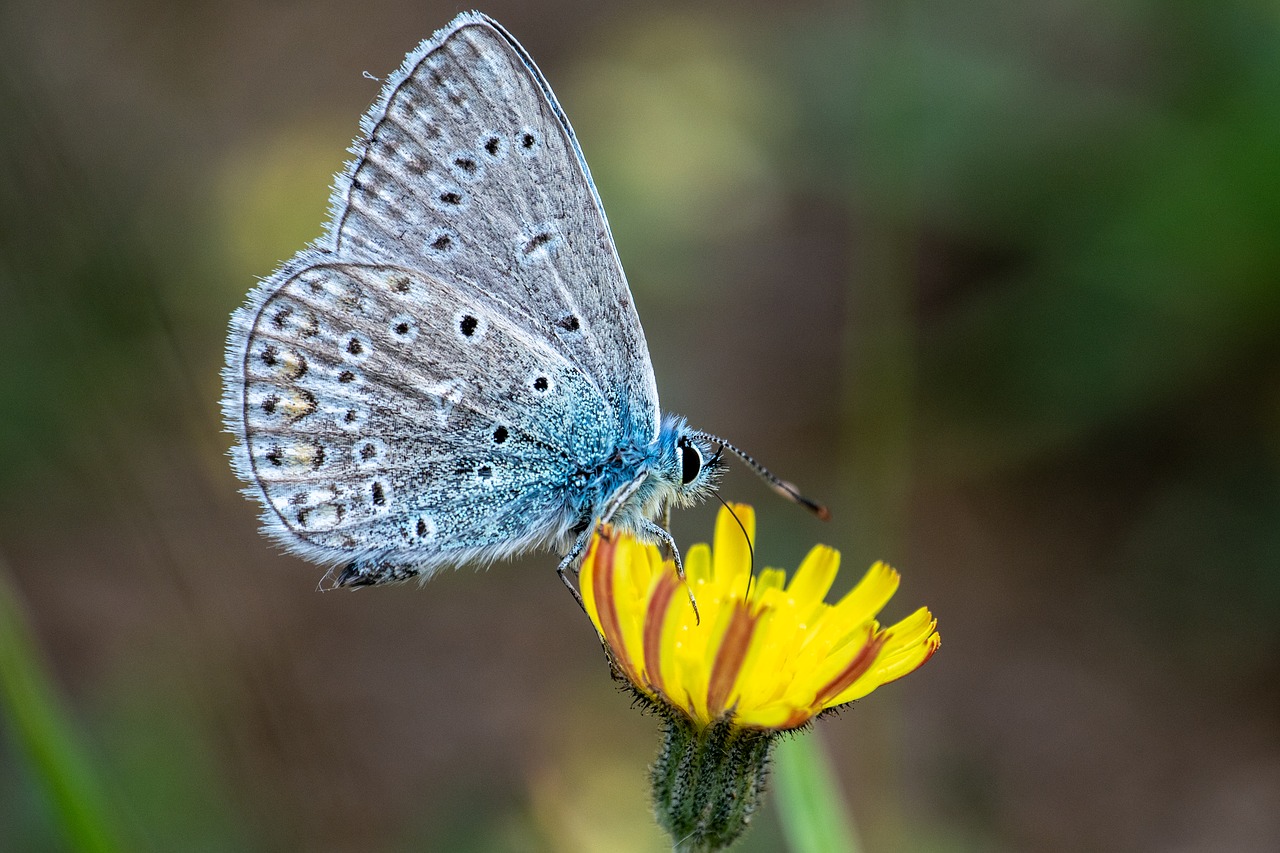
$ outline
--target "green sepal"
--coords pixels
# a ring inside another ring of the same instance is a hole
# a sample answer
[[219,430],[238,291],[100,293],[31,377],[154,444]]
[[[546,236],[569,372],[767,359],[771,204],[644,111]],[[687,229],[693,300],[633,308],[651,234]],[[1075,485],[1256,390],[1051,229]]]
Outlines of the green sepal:
[[725,849],[745,831],[762,800],[772,749],[779,733],[772,731],[744,728],[722,721],[702,728],[673,708],[662,713],[662,745],[651,771],[653,802],[658,823],[671,835],[675,851],[682,853],[709,853]]

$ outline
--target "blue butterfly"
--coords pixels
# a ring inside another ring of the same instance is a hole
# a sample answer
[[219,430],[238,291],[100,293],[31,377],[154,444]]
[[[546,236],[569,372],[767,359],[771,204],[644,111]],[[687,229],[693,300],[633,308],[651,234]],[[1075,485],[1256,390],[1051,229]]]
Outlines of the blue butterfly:
[[546,81],[522,47],[496,22],[475,12],[463,14],[408,55],[363,120],[348,168],[336,179],[327,231],[258,286],[231,319],[222,400],[235,471],[262,505],[265,531],[293,552],[339,571],[337,585],[367,585],[431,574],[442,567],[505,558],[541,546],[559,550],[561,579],[584,550],[597,519],[678,552],[664,522],[671,508],[698,503],[714,492],[728,450],[741,458],[781,493],[824,517],[827,513],[724,439],[690,428],[682,417],[661,414],[648,349],[597,193],[572,130]]

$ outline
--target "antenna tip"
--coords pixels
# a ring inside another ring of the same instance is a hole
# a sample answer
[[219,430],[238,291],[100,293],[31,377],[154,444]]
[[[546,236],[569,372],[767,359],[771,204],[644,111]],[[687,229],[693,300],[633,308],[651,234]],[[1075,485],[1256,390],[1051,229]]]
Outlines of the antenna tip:
[[831,521],[831,513],[827,507],[802,496],[798,496],[797,502],[813,513],[816,516],[823,521]]
[[829,510],[824,506],[802,495],[794,485],[788,482],[776,479],[771,485],[780,494],[792,501],[802,506],[824,521],[828,521],[832,518]]

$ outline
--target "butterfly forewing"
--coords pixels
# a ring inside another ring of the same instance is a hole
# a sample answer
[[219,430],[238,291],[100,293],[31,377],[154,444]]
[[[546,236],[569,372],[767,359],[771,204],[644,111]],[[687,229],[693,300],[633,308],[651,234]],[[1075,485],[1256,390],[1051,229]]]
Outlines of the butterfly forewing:
[[355,147],[357,156],[334,194],[333,250],[345,258],[404,263],[440,279],[472,286],[474,294],[581,367],[607,401],[617,432],[649,441],[659,426],[657,395],[646,345],[597,194],[572,133],[541,74],[510,36],[482,15],[464,15],[410,54],[364,122],[365,139]]

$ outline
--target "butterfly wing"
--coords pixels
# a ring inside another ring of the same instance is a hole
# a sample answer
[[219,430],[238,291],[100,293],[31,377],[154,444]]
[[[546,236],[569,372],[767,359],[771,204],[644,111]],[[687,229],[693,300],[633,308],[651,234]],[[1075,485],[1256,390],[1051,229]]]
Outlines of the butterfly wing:
[[571,488],[578,461],[604,454],[613,430],[603,400],[589,376],[544,340],[530,334],[519,320],[478,302],[470,290],[406,267],[335,262],[310,249],[267,281],[233,319],[224,404],[227,420],[242,441],[233,453],[238,472],[263,503],[265,528],[288,547],[321,564],[364,563],[375,580],[430,572],[438,566],[496,559],[560,537],[576,518],[566,514],[566,491]]
[[233,319],[226,372],[225,416],[240,445],[233,451],[238,472],[263,502],[266,528],[290,548],[320,563],[362,563],[374,580],[502,556],[563,538],[587,507],[589,479],[620,445],[648,445],[659,429],[657,396],[648,352],[596,191],[571,129],[543,77],[516,41],[487,17],[468,12],[412,51],[364,119],[354,158],[336,182],[327,234],[263,283]]
[[345,258],[402,263],[443,281],[460,282],[583,370],[606,401],[620,434],[648,443],[659,428],[658,398],[647,347],[596,189],[570,126],[541,73],[517,42],[492,19],[468,12],[421,44],[387,80],[383,92],[362,123],[364,137],[352,148],[356,156],[334,189],[330,233],[320,245]]

